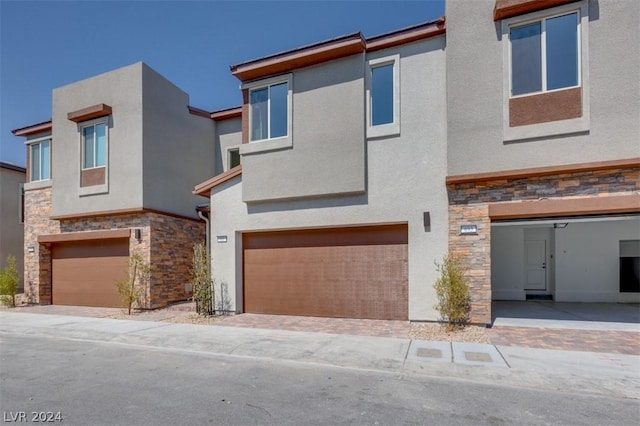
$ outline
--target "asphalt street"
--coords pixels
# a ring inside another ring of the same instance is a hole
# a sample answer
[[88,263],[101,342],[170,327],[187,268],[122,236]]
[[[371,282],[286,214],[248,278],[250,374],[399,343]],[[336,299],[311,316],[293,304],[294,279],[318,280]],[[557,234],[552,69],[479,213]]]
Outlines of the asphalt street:
[[0,336],[0,402],[4,423],[10,423],[22,412],[28,425],[40,413],[61,413],[57,420],[52,417],[50,422],[68,425],[96,425],[317,424],[365,424],[369,425],[418,424],[526,424],[635,425],[640,417],[640,405],[633,399],[475,383],[471,381],[305,363],[219,354],[87,339],[13,333]]

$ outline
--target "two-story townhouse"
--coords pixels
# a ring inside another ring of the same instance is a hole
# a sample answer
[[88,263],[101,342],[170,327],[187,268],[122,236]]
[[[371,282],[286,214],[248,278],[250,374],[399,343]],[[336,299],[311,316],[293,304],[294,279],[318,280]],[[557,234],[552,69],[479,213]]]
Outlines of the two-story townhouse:
[[521,300],[536,298],[581,302],[639,302],[640,298],[640,94],[638,87],[640,79],[640,5],[636,2],[616,1],[447,0],[447,123],[450,250],[461,253],[470,261],[476,317],[487,323],[491,318],[491,300]]
[[[437,278],[433,262],[446,254],[448,233],[448,201],[444,182],[447,173],[445,55],[444,20],[440,20],[368,39],[357,33],[233,66],[231,71],[242,83],[243,103],[241,117],[235,119],[226,137],[232,147],[224,172],[197,186],[194,192],[210,199],[212,268],[226,309],[237,312],[387,319],[436,319],[433,284]],[[231,162],[238,152],[242,165]]]
[[24,224],[23,219],[24,215],[23,206],[24,192],[23,187],[26,175],[26,168],[8,162],[0,161],[0,211],[0,269],[7,267],[6,259],[10,254],[16,258],[16,266],[21,276],[21,280],[19,284],[18,292],[22,292],[23,282],[22,278],[23,272],[23,252]]
[[215,124],[209,114],[189,106],[189,96],[142,62],[53,90],[52,121],[13,130],[14,135],[26,137],[28,165],[25,187],[25,233],[24,244],[25,290],[31,302],[96,306],[119,306],[121,302],[115,288],[115,281],[127,278],[129,255],[137,251],[151,267],[144,308],[154,308],[190,296],[189,275],[193,243],[204,239],[205,227],[195,210],[198,198],[191,194],[191,187],[214,172],[215,155],[214,144]]

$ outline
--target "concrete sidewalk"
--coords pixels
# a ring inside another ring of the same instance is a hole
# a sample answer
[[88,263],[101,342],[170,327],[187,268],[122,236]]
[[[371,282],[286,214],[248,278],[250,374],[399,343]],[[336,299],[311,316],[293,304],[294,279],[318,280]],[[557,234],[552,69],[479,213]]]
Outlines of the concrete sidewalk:
[[640,399],[640,356],[602,353],[564,351],[489,345],[422,341],[398,338],[344,335],[294,331],[170,323],[164,322],[125,320],[102,318],[0,311],[0,334],[13,334],[47,338],[100,342],[161,351],[193,353],[213,357],[233,357],[263,359],[273,362],[288,362],[320,364],[346,368],[383,371],[408,377],[417,374],[523,387],[539,388]]

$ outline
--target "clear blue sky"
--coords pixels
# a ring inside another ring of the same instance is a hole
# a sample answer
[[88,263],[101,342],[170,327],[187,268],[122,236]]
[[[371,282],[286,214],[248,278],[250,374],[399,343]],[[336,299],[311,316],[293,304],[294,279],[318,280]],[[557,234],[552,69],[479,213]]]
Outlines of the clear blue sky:
[[0,0],[0,160],[24,165],[26,160],[23,139],[12,135],[11,130],[51,119],[51,89],[134,63],[142,60],[190,95],[190,105],[211,111],[240,105],[239,81],[229,73],[229,65],[359,31],[368,37],[435,19],[444,14],[444,0],[386,1],[122,1],[16,1]]

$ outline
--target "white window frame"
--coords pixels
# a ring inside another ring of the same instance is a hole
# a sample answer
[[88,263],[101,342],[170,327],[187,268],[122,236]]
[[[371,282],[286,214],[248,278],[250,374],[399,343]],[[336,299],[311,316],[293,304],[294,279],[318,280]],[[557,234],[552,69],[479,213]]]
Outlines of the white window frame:
[[240,156],[240,161],[241,163],[240,146],[232,146],[227,148],[226,153],[227,151],[226,159],[226,163],[224,166],[225,171],[231,169],[231,152],[234,151],[238,151],[238,155]]
[[[52,139],[50,135],[45,137],[39,138],[27,141],[26,143],[28,147],[29,151],[29,165],[28,169],[29,175],[29,182],[42,182],[46,183],[51,181],[52,169]],[[40,179],[36,180],[33,179],[33,170],[32,163],[33,159],[32,148],[35,144],[36,146],[45,142],[49,142],[49,177],[44,179],[42,177],[42,155],[40,155]]]
[[[582,1],[505,19],[501,23],[501,38],[503,49],[503,140],[507,142],[527,140],[551,136],[588,132],[590,128],[590,113],[589,42],[589,15],[588,0]],[[579,28],[578,47],[579,51],[578,58],[579,62],[578,66],[579,86],[572,86],[581,88],[582,108],[582,116],[578,118],[513,127],[509,127],[509,99],[540,95],[551,92],[572,89],[570,87],[544,92],[537,92],[519,95],[511,97],[511,55],[510,28],[544,19],[567,14],[578,10]]]
[[[400,55],[396,54],[379,58],[371,59],[367,62],[367,67],[365,76],[366,92],[366,112],[367,138],[373,138],[400,135],[400,129]],[[393,65],[393,122],[385,124],[377,125],[372,125],[372,104],[371,100],[372,90],[372,70],[377,67],[385,66],[387,65]]]
[[[109,159],[109,122],[108,118],[101,117],[97,119],[81,123],[80,128],[81,150],[81,170],[89,170],[99,168],[104,168],[108,167]],[[94,127],[100,124],[105,124],[105,135],[106,139],[105,152],[105,165],[96,166],[96,158],[97,154],[95,149],[97,140],[94,137],[94,155],[93,162],[94,166],[90,167],[85,167],[84,161],[85,159],[85,150],[84,129],[90,127]]]
[[[530,19],[522,21],[509,25],[508,39],[509,47],[509,61],[508,65],[509,71],[509,83],[510,81],[509,93],[511,98],[525,97],[543,93],[546,93],[565,90],[582,86],[581,81],[581,77],[582,73],[581,68],[581,39],[580,35],[582,26],[581,21],[581,14],[580,9],[575,9],[564,12],[547,15],[540,18]],[[572,86],[568,86],[556,89],[547,90],[547,60],[546,25],[546,21],[550,19],[571,14],[577,12],[577,55],[578,67],[577,84]],[[516,95],[512,95],[513,86],[512,65],[512,45],[510,35],[510,29],[517,28],[531,24],[541,22],[541,91],[531,92]]]
[[[243,144],[240,148],[240,155],[290,148],[293,146],[292,130],[293,108],[293,82],[292,73],[251,82],[244,83],[241,88],[249,90],[249,131],[250,132],[253,117],[252,116],[250,104],[250,92],[256,90],[283,83],[287,83],[287,135],[275,138],[269,138],[251,141],[251,135],[249,134],[249,143]],[[270,127],[270,119],[268,125]]]

